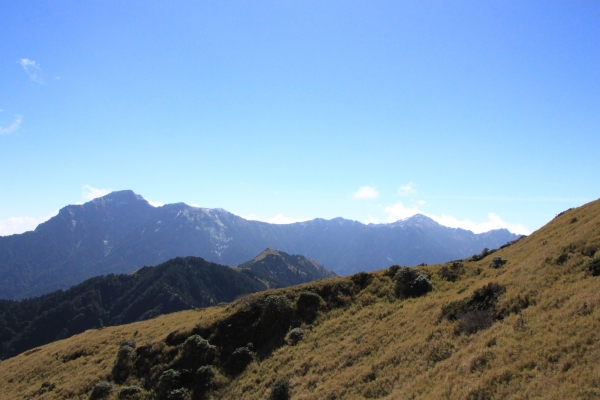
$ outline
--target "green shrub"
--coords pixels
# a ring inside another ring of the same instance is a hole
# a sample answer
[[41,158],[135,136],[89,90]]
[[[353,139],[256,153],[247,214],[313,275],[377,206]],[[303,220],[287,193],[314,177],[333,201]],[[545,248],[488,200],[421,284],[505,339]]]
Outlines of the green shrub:
[[561,254],[554,260],[555,264],[560,265],[564,264],[568,259],[569,258],[568,253],[564,252]]
[[235,375],[239,374],[244,371],[249,364],[253,361],[254,357],[254,352],[247,347],[240,347],[235,350],[231,355],[226,364],[226,368],[228,373]]
[[128,386],[120,389],[118,396],[118,400],[135,400],[139,399],[142,390],[140,387],[136,386]]
[[410,267],[406,267],[398,270],[394,277],[396,294],[399,298],[416,297],[422,296],[432,290],[432,286],[427,276],[422,272]]
[[118,350],[116,359],[111,374],[113,380],[117,383],[123,383],[128,377],[132,370],[135,356],[134,349],[124,342]]
[[196,334],[191,336],[186,339],[182,346],[180,357],[181,362],[189,364],[202,365],[210,364],[214,360],[216,353],[216,347],[212,345],[206,340],[199,335]]
[[291,330],[290,330],[286,336],[286,340],[289,344],[294,346],[300,341],[303,339],[304,333],[303,329],[302,329],[298,327]]
[[296,308],[298,313],[302,319],[308,322],[313,322],[316,317],[318,310],[323,299],[318,294],[310,292],[302,292],[299,296],[296,302]]
[[470,334],[489,327],[496,320],[504,316],[496,313],[496,306],[499,296],[506,292],[505,286],[495,283],[490,283],[476,290],[475,290],[469,298],[445,304],[442,308],[442,313],[441,317],[452,321],[456,320],[460,321],[456,329],[457,334],[463,332]]
[[460,275],[464,274],[464,267],[462,262],[454,261],[449,266],[445,265],[441,268],[438,274],[442,279],[447,281],[454,282],[460,277]]
[[208,389],[211,385],[216,375],[216,370],[213,366],[207,365],[208,366],[203,366],[198,369],[196,373],[196,378],[195,380],[196,386],[202,390]]
[[497,250],[489,250],[488,248],[484,248],[480,254],[473,255],[473,256],[468,260],[473,262],[482,260],[483,259],[489,255],[495,252]]
[[360,287],[361,289],[366,287],[372,280],[373,279],[371,275],[371,274],[364,272],[358,272],[350,277],[353,283]]
[[588,270],[591,275],[594,276],[600,276],[600,258],[596,258],[590,262],[588,266]]
[[172,390],[166,394],[165,399],[166,400],[186,400],[188,397],[189,392],[188,389],[184,388],[180,388]]
[[496,269],[501,267],[507,263],[507,260],[501,257],[497,256],[495,257],[493,257],[492,261],[489,265],[491,269],[492,268]]
[[280,379],[273,384],[269,398],[269,400],[288,400],[291,398],[289,390],[290,388],[290,384],[289,379],[285,378]]
[[286,296],[272,295],[267,297],[264,301],[262,313],[258,323],[264,331],[269,333],[268,335],[271,341],[281,341],[287,332],[293,319],[294,311],[292,304]]
[[157,386],[157,391],[159,395],[159,398],[167,398],[170,392],[181,387],[181,374],[179,371],[172,369],[168,369],[162,373],[159,379]]
[[393,265],[389,267],[385,274],[387,276],[388,276],[393,279],[396,274],[402,267],[399,265]]
[[98,400],[103,399],[109,396],[115,389],[115,385],[109,382],[103,381],[97,383],[93,388],[89,398],[92,400]]

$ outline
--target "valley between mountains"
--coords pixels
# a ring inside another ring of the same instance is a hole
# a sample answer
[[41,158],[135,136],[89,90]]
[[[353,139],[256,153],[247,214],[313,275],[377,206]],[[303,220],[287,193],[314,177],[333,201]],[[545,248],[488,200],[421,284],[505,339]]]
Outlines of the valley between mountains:
[[[32,349],[0,362],[0,386],[6,399],[260,399],[540,399],[593,399],[600,398],[600,200],[562,213],[535,233],[493,251],[482,251],[438,264],[404,267],[390,264],[380,270],[318,280],[284,288],[272,288],[244,296],[227,304],[167,314],[134,323],[89,330],[75,336]],[[274,276],[259,279],[275,282]]]

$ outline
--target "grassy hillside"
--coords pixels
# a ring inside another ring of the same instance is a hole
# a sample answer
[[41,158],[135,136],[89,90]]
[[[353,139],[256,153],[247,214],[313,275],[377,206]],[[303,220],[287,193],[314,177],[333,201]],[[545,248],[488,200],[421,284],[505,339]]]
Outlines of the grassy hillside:
[[[591,399],[600,398],[600,277],[589,271],[600,256],[600,200],[566,212],[530,236],[478,260],[419,267],[429,278],[434,289],[421,297],[404,297],[393,276],[398,276],[394,269],[327,280],[250,295],[224,307],[177,313],[129,325],[87,331],[79,335],[32,350],[0,363],[0,385],[4,398],[88,398],[97,382],[111,379],[116,388],[107,398],[116,399],[122,387],[136,385],[143,387],[140,398],[174,398],[188,391],[188,396],[231,399],[265,399],[274,394],[276,384],[287,378],[292,399],[382,398],[393,399],[494,399],[498,398]],[[216,375],[209,385],[198,387],[197,366],[209,363],[215,366]],[[191,351],[195,333],[208,340],[201,353]],[[135,350],[118,350],[122,341],[133,337]],[[304,337],[284,336],[291,327],[301,327]],[[240,361],[241,347],[252,357],[247,367]],[[495,256],[507,262],[497,262],[497,268],[489,267]],[[302,301],[320,295],[319,303]],[[122,368],[113,371],[118,359]]]

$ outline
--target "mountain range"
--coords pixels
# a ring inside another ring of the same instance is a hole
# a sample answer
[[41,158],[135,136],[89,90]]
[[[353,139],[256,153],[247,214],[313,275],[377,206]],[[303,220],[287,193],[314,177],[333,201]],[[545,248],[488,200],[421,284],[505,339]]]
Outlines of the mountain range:
[[[565,211],[533,234],[502,248],[460,261],[409,268],[391,267],[377,271],[327,279],[247,295],[227,305],[177,312],[130,324],[94,329],[30,350],[0,362],[1,399],[237,399],[472,399],[600,399],[600,294],[600,200],[579,207]],[[202,261],[180,257],[171,262],[178,269]],[[267,267],[272,249],[255,258],[257,268]],[[132,275],[148,273],[145,268]],[[186,280],[172,283],[185,286]]]
[[112,274],[91,278],[65,291],[60,290],[41,296],[20,301],[0,300],[0,359],[10,357],[34,347],[69,337],[89,329],[96,329],[150,319],[160,315],[179,311],[212,306],[225,302],[230,302],[243,295],[273,288],[282,288],[325,278],[337,276],[313,261],[304,257],[268,249],[253,259],[235,268],[208,262],[198,257],[178,257],[154,267],[144,267],[130,274]]
[[198,256],[208,261],[228,265],[237,265],[249,259],[266,248],[271,248],[308,257],[340,275],[345,275],[364,270],[375,270],[394,264],[411,265],[442,262],[466,257],[487,248],[494,248],[520,237],[504,229],[478,234],[462,229],[445,227],[422,215],[416,215],[405,220],[387,224],[366,224],[341,218],[328,220],[320,219],[283,225],[247,220],[224,210],[194,207],[181,203],[153,207],[142,197],[129,190],[111,193],[81,205],[70,205],[61,209],[58,214],[32,231],[0,238],[0,299],[21,299],[67,288],[94,276],[112,273],[128,273],[145,265],[156,265],[176,257]]

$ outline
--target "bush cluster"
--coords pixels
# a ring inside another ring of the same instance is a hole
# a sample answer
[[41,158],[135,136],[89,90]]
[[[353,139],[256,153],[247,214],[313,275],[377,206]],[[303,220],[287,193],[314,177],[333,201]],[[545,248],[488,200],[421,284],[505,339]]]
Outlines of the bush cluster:
[[476,254],[472,256],[470,256],[472,257],[468,260],[473,262],[482,260],[483,259],[489,255],[497,251],[495,250],[491,250],[487,248],[484,248],[480,254]]
[[103,399],[109,396],[115,389],[115,385],[109,382],[103,381],[97,383],[92,390],[90,396],[90,400],[98,400]]
[[128,386],[120,389],[118,396],[118,400],[134,400],[139,399],[141,391],[142,391],[140,387],[136,386]]
[[474,291],[471,296],[465,299],[445,304],[442,308],[442,313],[440,318],[453,321],[458,320],[460,321],[457,327],[457,333],[464,332],[470,334],[489,327],[497,319],[503,316],[496,313],[496,306],[499,296],[506,292],[505,286],[495,283],[490,283]]
[[302,328],[297,327],[290,330],[286,336],[286,342],[291,345],[295,346],[298,342],[302,340],[304,335],[304,332]]
[[288,298],[284,296],[274,295],[269,295],[264,301],[262,313],[258,322],[261,327],[265,332],[269,332],[270,340],[281,341],[287,332],[291,324],[294,314],[294,310],[292,304]]
[[373,279],[371,275],[371,274],[364,272],[358,272],[350,277],[353,283],[360,287],[361,289],[366,287],[372,280]]
[[396,294],[399,298],[416,297],[422,296],[432,290],[432,285],[426,274],[414,268],[408,267],[398,269],[394,277]]
[[236,349],[231,355],[228,360],[226,364],[226,368],[229,373],[233,375],[237,375],[244,371],[249,364],[253,361],[254,357],[254,352],[247,346]]
[[273,384],[269,398],[269,400],[288,400],[291,398],[290,393],[290,384],[289,379],[285,378],[280,379]]
[[507,260],[499,256],[495,256],[497,257],[493,257],[492,261],[489,265],[491,269],[492,268],[496,269],[501,267],[507,263]]
[[212,345],[206,340],[199,335],[196,334],[188,337],[184,342],[182,346],[180,357],[181,362],[185,364],[202,365],[211,364],[216,355],[216,347]]
[[132,370],[135,356],[135,351],[136,341],[132,339],[126,340],[121,343],[117,355],[111,374],[113,380],[117,383],[123,383],[128,377]]
[[316,317],[319,308],[323,299],[318,294],[310,292],[302,292],[299,296],[296,302],[296,308],[297,312],[301,318],[307,322],[313,322]]
[[211,385],[216,375],[216,370],[213,366],[207,365],[208,366],[203,366],[198,369],[196,373],[196,385],[203,390],[207,390]]
[[439,270],[438,274],[442,279],[447,281],[454,282],[460,277],[460,275],[464,274],[464,267],[461,261],[453,261],[449,266],[445,265]]

